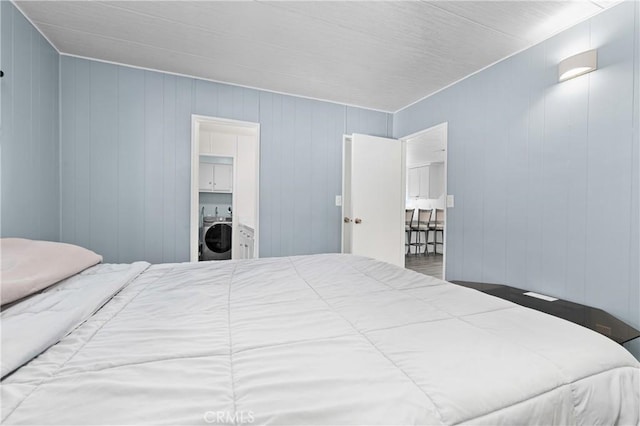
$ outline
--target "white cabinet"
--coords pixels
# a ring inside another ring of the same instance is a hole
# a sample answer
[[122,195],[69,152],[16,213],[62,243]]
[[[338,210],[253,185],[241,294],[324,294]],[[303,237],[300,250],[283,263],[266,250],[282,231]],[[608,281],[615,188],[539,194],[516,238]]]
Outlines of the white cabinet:
[[[241,173],[237,173],[236,177],[235,188],[234,211],[240,222],[250,227],[255,227],[257,214],[256,207],[256,201],[258,198],[258,171],[257,167],[244,167]],[[238,135],[238,147],[235,165],[253,165],[258,164],[259,160],[258,146],[253,141],[253,137],[244,135]]]
[[427,199],[434,198],[430,196],[430,184],[429,186],[430,178],[430,166],[424,166],[419,168],[420,172],[420,191],[419,198]]
[[426,199],[430,198],[430,166],[423,166],[408,169],[408,181],[407,196],[411,198],[422,198]]
[[444,179],[444,164],[439,163],[430,165],[429,180],[429,194],[431,199],[437,199],[441,197],[444,193],[445,182]]
[[233,170],[232,165],[224,164],[214,164],[213,173],[214,178],[213,185],[213,192],[232,192],[233,174]]
[[408,183],[407,196],[411,198],[415,198],[419,197],[420,191],[420,177],[419,168],[409,168],[408,171]]
[[208,155],[213,153],[211,152],[213,152],[211,144],[211,134],[210,132],[200,131],[199,140],[199,153]]
[[204,192],[232,192],[233,185],[233,166],[229,164],[218,164],[206,163],[200,162],[199,181],[199,191]]
[[228,157],[235,157],[237,136],[233,134],[202,130],[200,133],[199,144],[199,154]]
[[235,245],[236,254],[234,254],[234,259],[250,259],[254,258],[254,247],[255,243],[254,236],[254,229],[243,224],[240,224],[237,226],[238,230]]
[[204,192],[213,192],[213,174],[214,176],[213,167],[215,165],[208,163],[202,163],[201,161],[199,168],[199,191]]

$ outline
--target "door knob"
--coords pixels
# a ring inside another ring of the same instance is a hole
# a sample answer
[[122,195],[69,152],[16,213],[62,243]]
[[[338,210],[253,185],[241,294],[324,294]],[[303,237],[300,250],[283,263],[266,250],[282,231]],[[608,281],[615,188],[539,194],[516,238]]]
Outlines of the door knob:
[[363,221],[359,218],[355,218],[354,222],[357,224],[359,224]]
[[350,223],[351,221],[352,220],[348,217],[344,217],[344,223]]

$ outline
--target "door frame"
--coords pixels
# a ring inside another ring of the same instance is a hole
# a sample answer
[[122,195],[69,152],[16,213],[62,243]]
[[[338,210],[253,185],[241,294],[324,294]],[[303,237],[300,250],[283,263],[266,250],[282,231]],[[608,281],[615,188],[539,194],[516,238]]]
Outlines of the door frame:
[[[350,202],[350,188],[349,191],[346,177],[346,172],[351,170],[350,165],[348,165],[346,159],[348,150],[347,149],[347,145],[351,143],[352,137],[351,135],[344,134],[342,141],[342,170],[341,207],[341,253],[345,254],[345,237],[346,239],[345,232],[346,228],[345,226],[347,214],[346,209],[346,204]],[[350,160],[350,151],[349,149],[349,162]]]
[[[242,121],[216,117],[193,114],[191,116],[191,146],[190,215],[190,233],[189,244],[190,262],[198,262],[199,222],[199,190],[200,136],[200,125],[205,123],[247,128],[254,129],[256,134],[257,153],[256,172],[255,226],[254,233],[254,258],[259,258],[259,209],[260,187],[260,123]],[[236,159],[234,155],[233,160],[232,204],[235,210],[236,202],[236,194],[237,170]],[[232,218],[232,225],[234,230],[238,229],[237,214],[234,214]],[[233,240],[232,242],[232,254],[233,252]]]
[[[444,121],[406,136],[399,138],[403,143],[404,155],[404,163],[403,168],[405,171],[405,178],[407,169],[406,162],[406,142],[411,139],[418,137],[440,126],[444,126],[445,132],[445,138],[444,145],[445,149],[444,168],[444,196],[445,202],[444,215],[443,246],[443,264],[442,279],[446,280],[447,243],[447,230],[449,223],[447,219],[449,194],[448,193],[448,152],[449,126],[448,121]],[[406,187],[406,182],[405,185],[405,203],[407,198]],[[436,246],[434,243],[434,250],[436,250]]]

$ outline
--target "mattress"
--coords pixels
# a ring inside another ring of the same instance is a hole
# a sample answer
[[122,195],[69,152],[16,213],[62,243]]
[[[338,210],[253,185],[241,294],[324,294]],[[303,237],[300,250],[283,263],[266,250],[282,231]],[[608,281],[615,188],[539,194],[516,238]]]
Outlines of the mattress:
[[[476,424],[638,424],[640,420],[640,371],[638,361],[620,345],[581,326],[463,287],[371,259],[348,255],[326,255],[185,264],[109,266],[100,265],[86,273],[87,285],[75,276],[69,289],[65,282],[20,310],[13,307],[2,312],[2,324],[14,324],[3,337],[3,357],[13,360],[34,357],[21,366],[9,366],[0,386],[2,424],[424,424],[433,425]],[[103,291],[108,286],[111,299],[105,302]],[[91,306],[76,309],[83,299]]]

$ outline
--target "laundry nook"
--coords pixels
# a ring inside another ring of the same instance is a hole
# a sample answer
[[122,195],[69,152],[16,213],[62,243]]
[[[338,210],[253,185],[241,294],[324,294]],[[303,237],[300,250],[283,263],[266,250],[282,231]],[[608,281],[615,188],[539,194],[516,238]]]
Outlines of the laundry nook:
[[197,248],[197,261],[240,259],[252,258],[256,256],[256,242],[258,178],[258,134],[255,124],[205,117],[193,116],[194,134],[192,168],[194,172],[192,194],[197,210],[197,238],[192,238],[192,255]]

